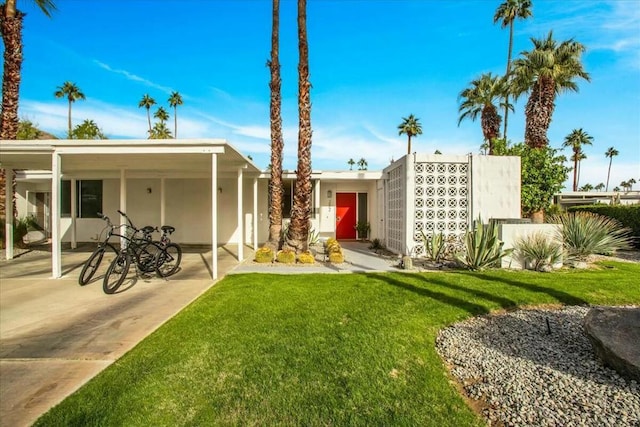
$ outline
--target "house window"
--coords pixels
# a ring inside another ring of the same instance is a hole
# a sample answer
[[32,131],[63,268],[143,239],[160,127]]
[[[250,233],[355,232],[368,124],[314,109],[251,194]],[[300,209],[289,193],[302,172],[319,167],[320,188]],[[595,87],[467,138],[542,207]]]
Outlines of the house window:
[[[97,212],[102,212],[102,205],[103,191],[102,180],[76,180],[76,216],[79,218],[98,218]],[[71,217],[71,181],[63,181],[61,183],[61,217]]]
[[357,221],[365,223],[368,222],[368,193],[358,193],[357,198],[358,207],[357,208],[358,216]]
[[[282,214],[283,219],[290,219],[293,205],[294,194],[295,188],[295,180],[283,180]],[[314,218],[318,215],[314,208],[315,200],[315,180],[311,180],[311,185],[312,189],[309,202],[310,202],[310,217]],[[270,206],[270,199],[271,195],[269,192],[269,208]]]

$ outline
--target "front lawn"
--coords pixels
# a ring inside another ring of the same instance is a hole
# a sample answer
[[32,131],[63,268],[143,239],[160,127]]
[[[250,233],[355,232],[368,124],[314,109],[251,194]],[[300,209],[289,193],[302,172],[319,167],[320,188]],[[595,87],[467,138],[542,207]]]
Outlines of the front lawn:
[[450,381],[434,346],[438,330],[453,322],[501,308],[543,304],[640,304],[640,264],[603,263],[600,270],[554,272],[550,274],[506,271],[403,274],[268,275],[264,274],[230,275],[101,374],[38,420],[37,425],[147,425],[344,425],[469,426],[485,424],[466,405]]

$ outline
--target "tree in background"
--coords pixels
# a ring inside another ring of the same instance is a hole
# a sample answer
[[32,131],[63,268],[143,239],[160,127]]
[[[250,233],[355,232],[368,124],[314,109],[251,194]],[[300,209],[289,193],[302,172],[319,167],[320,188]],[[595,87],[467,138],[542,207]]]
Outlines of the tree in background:
[[299,118],[297,178],[291,216],[291,220],[284,245],[285,248],[294,250],[298,253],[306,251],[308,246],[308,235],[310,223],[310,207],[312,187],[311,182],[311,147],[312,143],[311,110],[309,71],[308,45],[306,21],[306,0],[298,0],[298,43],[299,51],[298,80],[298,98]]
[[42,131],[37,128],[31,121],[26,119],[23,119],[19,121],[18,127],[18,131],[15,139],[22,140],[34,140],[38,139],[42,135]]
[[578,163],[582,160],[581,155],[586,157],[582,151],[582,147],[586,145],[592,145],[593,137],[591,136],[581,128],[579,129],[574,129],[570,134],[566,136],[562,146],[563,148],[568,147],[572,149],[573,153],[572,160],[574,161],[573,176],[573,191],[577,191],[578,187]]
[[[501,28],[509,27],[509,40],[507,64],[504,78],[507,80],[510,78],[511,70],[511,62],[513,47],[513,39],[514,23],[516,19],[525,19],[532,16],[532,4],[530,0],[507,0],[499,6],[495,13],[493,20],[494,24],[501,21]],[[503,137],[507,141],[507,132],[509,105],[509,93],[507,90],[504,94],[504,126]]]
[[[0,7],[0,33],[4,44],[2,96],[2,105],[0,123],[0,139],[13,140],[17,136],[19,120],[18,116],[19,94],[21,75],[21,66],[23,57],[22,29],[24,13],[17,9],[16,0],[6,0]],[[51,17],[51,13],[57,8],[52,0],[33,0],[33,2],[47,17]]]
[[158,108],[154,114],[154,118],[158,119],[163,125],[169,118],[170,117],[168,113],[162,106]]
[[[469,87],[463,90],[459,95],[459,100],[462,100],[459,109],[460,117],[459,115],[458,126],[464,119],[468,118],[475,122],[479,114],[481,117],[481,126],[485,143],[488,144],[488,153],[493,155],[493,140],[500,137],[500,127],[501,119],[496,106],[505,95],[508,90],[505,79],[498,76],[494,76],[490,73],[485,73],[478,78],[472,81]],[[513,110],[513,106],[508,107]]]
[[512,92],[517,98],[523,94],[530,94],[525,109],[525,143],[533,148],[547,147],[549,142],[547,134],[555,107],[555,99],[558,94],[567,91],[578,92],[578,86],[575,80],[581,78],[590,81],[589,73],[585,72],[581,60],[581,54],[585,51],[585,47],[572,39],[558,43],[553,38],[553,33],[551,30],[545,39],[539,39],[531,38],[534,48],[530,51],[521,52],[522,57],[514,61]]
[[579,191],[581,191],[588,192],[593,190],[595,188],[589,183],[588,183],[580,187]]
[[402,117],[403,122],[399,126],[398,124],[399,135],[406,134],[408,138],[408,145],[407,154],[411,154],[411,137],[423,134],[422,133],[422,128],[418,118],[411,114],[407,117]]
[[362,158],[357,162],[358,166],[358,170],[367,170],[368,164],[368,163],[365,158]]
[[272,0],[272,23],[271,46],[271,55],[267,65],[270,70],[270,121],[271,147],[269,193],[269,233],[267,244],[274,252],[282,246],[282,212],[283,198],[282,165],[283,142],[281,108],[281,82],[279,56],[279,0]]
[[142,98],[139,102],[138,107],[140,108],[144,107],[147,111],[148,124],[149,128],[149,135],[151,135],[152,131],[152,125],[151,123],[150,108],[157,103],[156,102],[149,94],[144,94]]
[[75,127],[72,132],[71,138],[74,139],[99,140],[108,139],[103,133],[102,131],[94,121],[89,119],[86,119],[80,124]]
[[181,95],[177,91],[173,91],[170,96],[168,100],[170,107],[174,109],[174,138],[178,139],[177,138],[177,107],[183,105],[183,100]]
[[63,85],[58,87],[54,94],[55,98],[66,98],[68,102],[68,129],[67,138],[71,139],[72,129],[72,105],[75,101],[80,100],[85,100],[86,98],[84,94],[74,82],[67,81],[63,83]]
[[605,156],[610,159],[607,176],[606,186],[605,187],[605,191],[608,191],[608,186],[610,177],[610,173],[612,162],[613,157],[619,155],[619,151],[617,150],[612,146],[613,147],[609,147],[605,153]]
[[349,161],[347,161],[348,166],[349,164],[350,170],[352,170],[354,164],[356,164],[356,162],[352,159],[354,158],[350,158]]
[[604,183],[600,183],[598,184],[593,188],[597,191],[601,191],[605,189],[605,185]]
[[160,121],[155,123],[148,139],[172,139],[173,137],[171,132],[164,121]]

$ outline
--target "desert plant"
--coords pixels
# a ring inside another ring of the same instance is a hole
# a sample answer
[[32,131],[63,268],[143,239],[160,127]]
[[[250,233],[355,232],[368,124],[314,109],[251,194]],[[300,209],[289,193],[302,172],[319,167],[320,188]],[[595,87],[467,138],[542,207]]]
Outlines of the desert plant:
[[291,264],[295,263],[296,259],[296,256],[295,251],[291,250],[284,249],[284,250],[279,251],[276,256],[276,260],[280,263],[287,264]]
[[315,258],[313,254],[311,252],[307,251],[302,253],[298,255],[298,262],[304,264],[314,264],[315,262]]
[[529,265],[536,271],[545,271],[562,260],[563,254],[562,244],[551,239],[543,233],[538,232],[519,238],[514,244],[514,251],[516,255],[523,263],[523,265]]
[[338,252],[333,252],[329,253],[329,262],[333,264],[339,264],[344,263],[344,256],[341,250]]
[[270,263],[273,261],[274,257],[274,253],[272,249],[266,246],[259,249],[255,252],[255,261],[259,263]]
[[432,234],[428,236],[423,232],[421,231],[423,243],[424,243],[426,253],[426,257],[430,260],[436,262],[440,262],[444,256],[445,252],[445,246],[446,244],[443,232],[436,234]]
[[363,240],[367,239],[369,231],[370,231],[370,225],[368,222],[364,221],[358,221],[356,225],[355,226],[356,232],[357,230],[357,235],[359,239]]
[[38,224],[35,218],[31,215],[24,217],[14,220],[13,229],[13,240],[14,244],[22,246],[24,244],[23,241],[24,236],[26,236],[29,230],[36,229]]
[[483,224],[480,217],[475,228],[466,232],[463,241],[464,250],[462,254],[456,254],[456,260],[470,270],[482,270],[489,267],[493,267],[497,265],[502,257],[510,254],[512,249],[502,250],[504,243],[498,239],[498,226],[495,222],[488,225]]
[[318,244],[320,235],[314,228],[310,228],[308,238],[308,246],[312,246]]
[[612,218],[620,222],[622,226],[631,229],[632,234],[636,237],[636,246],[640,248],[640,204],[632,205],[623,205],[619,204],[598,204],[578,206],[568,207],[568,212],[586,211]]
[[604,216],[588,212],[576,212],[549,217],[549,223],[555,223],[561,225],[556,229],[557,236],[564,244],[569,259],[583,261],[591,254],[600,254],[609,255],[618,250],[631,248],[631,241],[630,230],[622,226],[617,220]]
[[382,243],[380,239],[376,238],[371,242],[371,244],[369,247],[369,249],[376,251],[385,249],[385,247]]

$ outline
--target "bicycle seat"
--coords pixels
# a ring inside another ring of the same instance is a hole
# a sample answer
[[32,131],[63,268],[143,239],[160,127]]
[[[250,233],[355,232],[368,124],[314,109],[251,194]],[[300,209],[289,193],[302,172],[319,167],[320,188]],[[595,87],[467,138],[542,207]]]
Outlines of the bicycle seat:
[[161,229],[164,233],[171,234],[175,231],[175,227],[167,225],[165,225],[161,227]]
[[144,226],[141,230],[144,235],[149,235],[153,233],[156,229],[155,227],[147,225],[148,226]]

